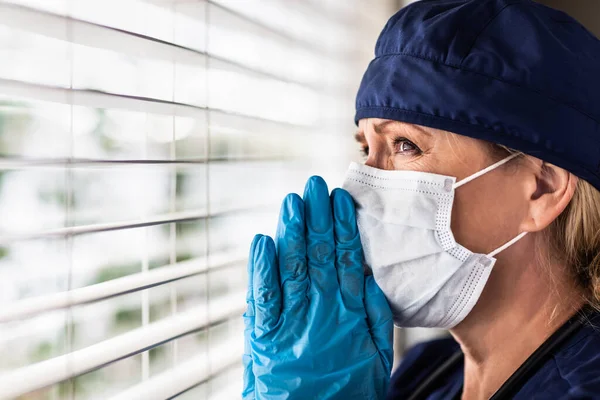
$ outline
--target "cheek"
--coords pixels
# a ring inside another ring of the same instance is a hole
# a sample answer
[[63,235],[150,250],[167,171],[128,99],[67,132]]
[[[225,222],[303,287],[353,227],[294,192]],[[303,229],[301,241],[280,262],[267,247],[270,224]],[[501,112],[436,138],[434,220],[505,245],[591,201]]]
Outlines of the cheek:
[[526,204],[522,198],[522,194],[509,178],[503,179],[484,179],[476,180],[457,189],[453,208],[451,225],[453,233],[457,242],[473,252],[486,254],[494,250],[513,238],[518,234],[518,226],[524,217]]

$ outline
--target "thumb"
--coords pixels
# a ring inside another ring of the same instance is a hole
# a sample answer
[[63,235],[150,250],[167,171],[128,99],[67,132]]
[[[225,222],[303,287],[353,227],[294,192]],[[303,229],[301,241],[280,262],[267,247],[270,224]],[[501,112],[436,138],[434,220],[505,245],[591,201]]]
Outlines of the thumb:
[[372,339],[378,350],[386,368],[391,371],[393,360],[393,324],[392,313],[385,297],[385,296],[374,280],[373,276],[367,276],[365,280],[365,295],[364,300],[366,313]]

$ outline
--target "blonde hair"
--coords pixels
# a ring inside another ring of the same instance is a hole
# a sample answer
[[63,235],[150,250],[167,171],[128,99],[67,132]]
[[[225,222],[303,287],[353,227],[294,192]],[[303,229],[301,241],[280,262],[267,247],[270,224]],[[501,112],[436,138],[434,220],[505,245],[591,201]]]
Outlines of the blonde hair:
[[[567,273],[571,275],[574,281],[580,288],[584,301],[600,312],[600,191],[584,180],[580,179],[577,184],[573,197],[567,207],[550,225],[545,231],[545,243],[548,247],[546,254],[541,255],[547,259],[539,260],[546,265],[551,257],[562,261],[568,268]],[[494,145],[495,149],[512,154],[520,152],[501,145]]]
[[589,304],[600,311],[600,192],[586,181],[579,180],[573,198],[566,208],[548,228],[548,237],[551,248],[552,254],[559,257],[571,270],[573,277],[582,290],[584,299]]

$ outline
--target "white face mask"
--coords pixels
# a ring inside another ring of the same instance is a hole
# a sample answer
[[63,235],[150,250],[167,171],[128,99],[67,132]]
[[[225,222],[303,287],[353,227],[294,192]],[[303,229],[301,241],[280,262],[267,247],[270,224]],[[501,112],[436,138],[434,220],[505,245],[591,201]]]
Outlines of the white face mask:
[[527,232],[522,233],[509,242],[487,255],[474,253],[455,242],[450,226],[455,189],[511,160],[515,154],[459,182],[453,177],[414,171],[386,171],[355,163],[351,163],[343,186],[352,196],[356,202],[357,222],[367,264],[372,270],[375,280],[386,296],[393,312],[395,325],[405,327],[427,327],[452,328],[464,319],[476,303],[485,285],[496,260],[494,256],[523,237]]

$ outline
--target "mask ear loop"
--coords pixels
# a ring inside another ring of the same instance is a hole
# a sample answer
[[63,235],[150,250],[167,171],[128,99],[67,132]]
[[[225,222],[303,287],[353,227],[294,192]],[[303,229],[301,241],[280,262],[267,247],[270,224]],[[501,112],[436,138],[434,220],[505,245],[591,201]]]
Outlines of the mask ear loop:
[[[523,153],[514,153],[509,156],[490,166],[458,182],[454,183],[453,187],[454,189],[458,188],[487,173],[497,168],[515,158],[521,155]],[[525,236],[529,232],[522,232],[514,238],[500,247],[488,254],[487,256],[491,258],[495,256],[502,251],[514,244]]]
[[453,188],[455,189],[466,184],[479,177],[497,168],[515,158],[521,155],[523,153],[514,153],[502,160],[485,168],[458,182],[454,183]]
[[486,255],[489,257],[494,257],[499,253],[514,244],[525,236],[528,232],[523,232],[511,240],[495,250],[488,254]]

